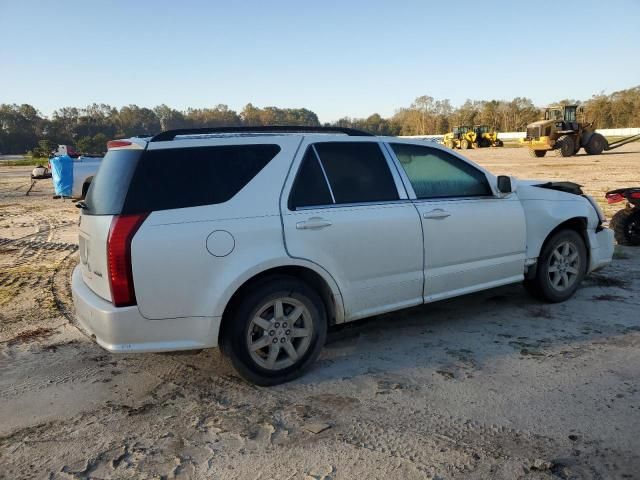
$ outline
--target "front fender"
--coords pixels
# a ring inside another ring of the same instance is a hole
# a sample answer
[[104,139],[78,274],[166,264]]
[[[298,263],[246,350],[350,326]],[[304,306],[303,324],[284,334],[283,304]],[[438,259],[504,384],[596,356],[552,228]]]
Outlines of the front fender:
[[[525,211],[527,235],[527,259],[534,259],[539,256],[544,243],[553,230],[563,223],[575,219],[580,219],[586,222],[587,231],[595,231],[597,220],[594,209],[585,199],[577,196],[575,200],[560,201],[554,200],[526,200],[522,201]],[[589,243],[589,237],[587,236],[587,243]],[[588,249],[591,245],[587,244]]]

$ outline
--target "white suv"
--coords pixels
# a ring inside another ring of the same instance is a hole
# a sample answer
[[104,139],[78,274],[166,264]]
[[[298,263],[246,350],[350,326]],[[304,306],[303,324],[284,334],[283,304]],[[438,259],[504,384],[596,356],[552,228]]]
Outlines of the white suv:
[[112,142],[82,206],[79,240],[81,264],[74,270],[72,290],[79,323],[106,349],[113,352],[157,352],[221,346],[241,375],[256,384],[269,385],[287,381],[301,374],[319,356],[328,326],[523,280],[529,291],[553,303],[571,297],[585,274],[610,262],[613,251],[613,238],[596,203],[571,183],[520,181],[504,176],[496,177],[455,152],[431,143],[392,137],[377,137],[357,130],[302,127],[244,128],[168,131],[147,139],[137,138]]

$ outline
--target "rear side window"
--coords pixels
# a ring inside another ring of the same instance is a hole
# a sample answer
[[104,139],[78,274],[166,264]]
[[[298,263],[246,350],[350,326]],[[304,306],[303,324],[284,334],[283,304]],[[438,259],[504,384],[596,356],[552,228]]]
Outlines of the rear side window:
[[407,175],[418,199],[452,197],[485,196],[491,195],[491,191],[486,177],[482,171],[446,152],[433,148],[407,144],[390,144]]
[[101,163],[99,170],[91,184],[86,199],[87,208],[82,213],[89,215],[113,215],[138,213],[222,203],[228,201],[256,176],[280,151],[279,145],[244,145],[148,150],[127,149],[110,150]]
[[254,178],[280,151],[280,147],[276,145],[235,145],[233,146],[222,146],[168,149],[146,151],[139,162],[129,187],[122,213],[133,213],[191,207],[223,203],[229,200]]

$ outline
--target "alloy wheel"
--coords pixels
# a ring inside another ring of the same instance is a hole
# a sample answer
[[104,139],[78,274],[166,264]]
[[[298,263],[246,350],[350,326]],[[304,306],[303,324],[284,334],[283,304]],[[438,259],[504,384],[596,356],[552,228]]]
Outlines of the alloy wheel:
[[269,301],[259,308],[250,323],[246,340],[249,353],[253,361],[263,368],[270,370],[280,370],[294,364],[305,355],[310,346],[314,327],[312,317],[306,306],[300,301],[290,297],[282,297]]
[[576,245],[568,241],[559,244],[553,251],[549,259],[548,272],[549,281],[552,287],[558,291],[563,291],[573,286],[579,277],[580,267],[580,257]]

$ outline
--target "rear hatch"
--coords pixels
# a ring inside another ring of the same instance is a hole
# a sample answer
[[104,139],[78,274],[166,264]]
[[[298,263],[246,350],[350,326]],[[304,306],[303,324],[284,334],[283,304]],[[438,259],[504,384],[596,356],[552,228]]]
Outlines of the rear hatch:
[[84,282],[92,291],[107,301],[112,301],[112,296],[109,278],[107,251],[107,245],[110,229],[114,218],[122,213],[131,180],[147,143],[122,141],[117,143],[120,147],[110,149],[102,161],[88,192],[81,214],[79,232],[79,249],[81,270]]

